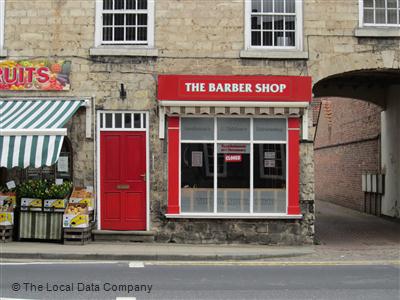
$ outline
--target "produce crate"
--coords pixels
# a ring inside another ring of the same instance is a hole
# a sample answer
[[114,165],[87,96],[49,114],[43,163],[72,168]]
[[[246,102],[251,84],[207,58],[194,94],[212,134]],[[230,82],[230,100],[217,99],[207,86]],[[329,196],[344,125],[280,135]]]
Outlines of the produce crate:
[[96,228],[97,223],[94,221],[89,223],[89,227],[85,228],[64,228],[64,244],[83,245],[91,241],[92,239],[92,230]]
[[0,238],[1,242],[8,242],[12,241],[13,229],[13,225],[0,225]]
[[64,244],[77,245],[83,245],[91,241],[92,237],[92,226],[85,228],[64,228]]

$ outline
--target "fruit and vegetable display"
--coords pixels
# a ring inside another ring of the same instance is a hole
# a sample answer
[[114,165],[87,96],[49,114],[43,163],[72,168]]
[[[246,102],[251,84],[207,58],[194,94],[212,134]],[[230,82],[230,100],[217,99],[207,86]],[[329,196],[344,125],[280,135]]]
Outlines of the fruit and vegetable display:
[[30,90],[55,91],[70,90],[70,85],[69,76],[71,68],[71,61],[57,60],[53,61],[47,60],[21,60],[17,61],[11,60],[0,61],[0,90],[12,90],[16,91],[21,90]]

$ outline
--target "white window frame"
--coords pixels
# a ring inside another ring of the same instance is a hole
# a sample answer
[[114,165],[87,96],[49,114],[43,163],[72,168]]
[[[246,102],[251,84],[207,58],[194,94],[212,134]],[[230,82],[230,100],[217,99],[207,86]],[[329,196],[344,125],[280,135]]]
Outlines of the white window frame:
[[[148,0],[147,15],[147,40],[146,42],[114,41],[110,41],[104,42],[102,38],[103,20],[103,0],[96,0],[96,5],[95,28],[95,47],[105,46],[106,47],[126,47],[126,46],[138,48],[154,48],[154,31],[155,23],[154,19],[155,11],[155,0]],[[126,10],[121,10],[121,13],[126,13]]]
[[303,47],[303,0],[295,0],[295,7],[296,11],[295,22],[295,46],[255,46],[251,45],[251,14],[252,0],[245,0],[245,15],[244,13],[245,18],[244,23],[245,21],[245,50],[268,50],[281,51],[279,50],[286,51],[291,50],[298,51],[302,51]]
[[4,43],[5,27],[5,0],[0,0],[0,53],[1,55],[1,51],[4,47]]
[[[397,6],[398,20],[399,24],[384,24],[368,23],[364,23],[364,0],[359,0],[359,26],[360,28],[367,27],[390,27],[399,28],[400,26],[400,14],[398,10],[400,9],[398,0],[397,2],[398,8]],[[387,18],[387,7],[386,9],[386,20]],[[375,7],[374,5],[374,13],[376,13]],[[375,1],[374,0],[374,4],[375,6]]]
[[[179,135],[179,207],[182,207],[181,202],[181,149],[181,144],[198,143],[210,143],[214,145],[214,181],[213,189],[214,197],[214,208],[213,212],[202,213],[190,212],[180,212],[180,214],[172,215],[170,217],[195,218],[261,218],[265,217],[268,218],[297,218],[300,216],[292,215],[294,216],[288,215],[288,208],[289,204],[288,200],[289,195],[288,191],[290,178],[289,173],[289,141],[288,118],[279,116],[275,117],[268,117],[267,119],[286,119],[286,140],[282,141],[268,140],[254,140],[253,136],[254,134],[253,129],[254,119],[259,118],[266,119],[265,116],[255,116],[251,117],[237,116],[190,116],[179,118],[212,118],[214,121],[214,140],[182,140],[181,137],[182,128],[180,126]],[[217,209],[218,201],[217,194],[218,190],[217,175],[215,172],[217,169],[217,145],[222,143],[235,144],[246,144],[250,145],[250,211],[247,213],[240,213],[218,212]],[[286,145],[285,171],[286,181],[285,195],[286,203],[286,209],[285,213],[254,213],[254,149],[253,151],[254,144],[282,144]],[[245,141],[241,140],[219,140],[217,137],[217,119],[221,118],[246,118],[250,119],[250,139]]]

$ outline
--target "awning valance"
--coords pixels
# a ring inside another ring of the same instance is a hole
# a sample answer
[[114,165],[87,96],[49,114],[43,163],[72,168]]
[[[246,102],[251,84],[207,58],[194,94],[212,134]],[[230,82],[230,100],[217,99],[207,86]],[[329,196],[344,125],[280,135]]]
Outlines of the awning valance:
[[34,167],[49,166],[54,164],[58,160],[66,131],[63,127],[65,124],[84,103],[84,100],[11,100],[0,100],[0,166],[8,168],[18,167],[25,168],[30,166]]

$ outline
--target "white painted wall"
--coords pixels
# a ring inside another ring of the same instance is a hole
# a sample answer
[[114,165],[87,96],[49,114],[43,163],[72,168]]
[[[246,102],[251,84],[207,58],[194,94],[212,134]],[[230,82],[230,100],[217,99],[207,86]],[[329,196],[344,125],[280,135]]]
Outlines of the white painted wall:
[[386,176],[385,185],[386,183],[385,192],[382,201],[382,214],[389,216],[400,218],[400,84],[389,88],[386,100],[386,110],[381,113],[381,127],[382,141],[381,145],[382,161],[382,169]]

